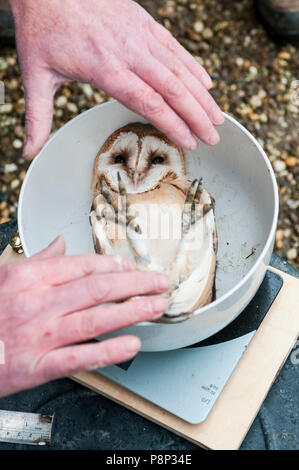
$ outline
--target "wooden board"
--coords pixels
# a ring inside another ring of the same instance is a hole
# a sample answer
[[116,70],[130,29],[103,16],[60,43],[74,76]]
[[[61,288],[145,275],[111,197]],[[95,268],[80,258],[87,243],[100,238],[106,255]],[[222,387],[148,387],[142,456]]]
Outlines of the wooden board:
[[[261,324],[207,419],[202,424],[190,424],[186,422],[95,372],[83,372],[70,377],[75,381],[114,401],[204,448],[232,450],[239,448],[270,388],[282,367],[299,334],[299,280],[274,268],[268,268],[283,277],[283,285],[275,301]],[[23,257],[14,253],[11,248],[7,247],[0,258],[0,264],[8,263]]]

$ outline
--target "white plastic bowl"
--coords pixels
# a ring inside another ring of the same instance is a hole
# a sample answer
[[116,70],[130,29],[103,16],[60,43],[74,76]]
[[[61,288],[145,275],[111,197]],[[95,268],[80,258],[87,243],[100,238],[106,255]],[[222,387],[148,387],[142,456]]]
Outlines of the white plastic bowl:
[[[232,117],[225,115],[225,122],[219,129],[221,139],[218,145],[211,147],[201,143],[197,150],[185,152],[187,173],[191,179],[203,177],[205,186],[216,199],[216,219],[219,242],[216,281],[216,301],[197,311],[186,321],[176,324],[142,323],[113,334],[128,333],[137,335],[142,339],[142,351],[157,351],[175,349],[196,343],[214,334],[231,322],[247,305],[257,290],[264,276],[272,252],[278,213],[278,195],[275,177],[267,157],[261,147],[251,134]],[[89,217],[91,203],[90,186],[94,161],[99,148],[113,131],[130,122],[145,120],[114,100],[85,112],[73,119],[52,136],[30,166],[21,190],[18,213],[19,231],[26,256],[30,256],[44,248],[59,234],[65,236],[68,254],[94,252]],[[253,247],[257,248],[255,254],[249,257]]]

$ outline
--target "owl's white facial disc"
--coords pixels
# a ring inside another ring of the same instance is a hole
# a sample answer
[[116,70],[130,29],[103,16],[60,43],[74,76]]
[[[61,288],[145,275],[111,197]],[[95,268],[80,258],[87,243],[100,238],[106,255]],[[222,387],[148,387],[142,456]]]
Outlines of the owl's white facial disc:
[[184,177],[184,162],[182,156],[176,147],[170,145],[161,138],[150,135],[141,137],[132,131],[126,131],[119,134],[112,143],[109,149],[101,154],[98,160],[98,175],[104,175],[111,188],[118,192],[118,172],[126,188],[127,193],[132,194],[146,192],[156,187],[164,178],[171,173],[173,177]]
[[[116,191],[118,191],[118,181],[117,174],[119,173],[122,180],[128,189],[132,183],[131,178],[131,173],[130,168],[134,169],[138,158],[139,149],[138,146],[138,136],[133,132],[121,132],[107,151],[101,154],[98,163],[98,175],[104,174],[111,187]],[[116,163],[117,157],[124,156],[124,163]]]
[[[157,186],[158,183],[162,181],[164,177],[171,172],[171,173],[176,175],[176,177],[184,177],[184,163],[176,147],[169,145],[163,140],[155,136],[146,136],[141,139],[141,148],[137,164],[136,171],[137,175],[140,177],[136,192],[140,193],[152,189]],[[164,159],[159,163],[154,163],[158,156]]]

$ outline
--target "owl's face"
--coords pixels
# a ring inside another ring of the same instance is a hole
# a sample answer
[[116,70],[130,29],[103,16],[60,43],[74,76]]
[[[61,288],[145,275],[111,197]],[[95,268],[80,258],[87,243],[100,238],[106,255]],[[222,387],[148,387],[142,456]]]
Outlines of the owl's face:
[[173,143],[162,133],[149,124],[134,123],[123,127],[112,134],[105,143],[99,152],[96,160],[93,184],[93,189],[95,189],[98,182],[102,176],[113,190],[118,191],[118,181],[117,174],[119,173],[128,193],[141,193],[155,188],[159,183],[166,179],[183,177],[185,174],[184,155],[181,149]]

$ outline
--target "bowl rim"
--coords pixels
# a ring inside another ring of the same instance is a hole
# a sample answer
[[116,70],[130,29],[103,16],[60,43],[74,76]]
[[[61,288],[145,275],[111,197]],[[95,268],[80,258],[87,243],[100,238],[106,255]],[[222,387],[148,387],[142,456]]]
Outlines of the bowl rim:
[[[189,318],[202,314],[219,305],[230,297],[245,284],[254,273],[263,260],[271,245],[275,234],[277,224],[279,208],[279,199],[277,183],[274,171],[265,152],[255,137],[241,124],[233,117],[227,113],[223,112],[225,119],[229,121],[237,127],[248,137],[258,150],[266,165],[271,180],[272,186],[274,205],[274,210],[272,216],[272,224],[265,244],[261,252],[250,269],[242,279],[224,294],[220,297],[207,305],[196,310],[193,313]],[[21,188],[18,205],[18,228],[25,256],[28,257],[28,250],[25,239],[22,218],[22,210],[25,190],[32,170],[37,163],[42,157],[44,149],[67,127],[68,127],[88,113],[92,113],[100,107],[110,106],[115,104],[125,106],[116,100],[111,100],[97,105],[79,114],[69,121],[51,136],[32,162],[27,172]],[[153,322],[143,322],[136,324],[139,326],[153,326]],[[147,120],[141,116],[140,118]]]

